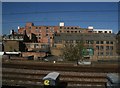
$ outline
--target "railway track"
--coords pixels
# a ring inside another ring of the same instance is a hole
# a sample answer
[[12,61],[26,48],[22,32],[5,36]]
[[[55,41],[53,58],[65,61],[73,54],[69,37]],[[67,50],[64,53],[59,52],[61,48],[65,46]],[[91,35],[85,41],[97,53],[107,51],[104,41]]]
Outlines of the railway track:
[[[3,63],[2,66],[3,66],[2,71],[2,81],[3,85],[20,86],[24,86],[28,88],[43,88],[43,82],[42,78],[47,74],[52,71],[56,71],[60,73],[60,82],[66,83],[67,84],[67,88],[100,88],[105,88],[106,82],[107,82],[106,75],[109,72],[117,72],[117,66],[108,66],[104,67],[100,66],[77,66],[71,65],[49,64],[36,64],[14,63]],[[60,87],[63,88],[65,87]]]
[[119,70],[118,71],[118,66],[77,66],[71,65],[73,66],[69,65],[70,66],[66,65],[68,66],[64,65],[54,64],[28,64],[14,63],[4,63],[3,62],[2,67],[13,68],[29,69],[40,70],[44,70],[59,71],[67,71],[71,72],[69,71],[74,72],[72,71],[77,72],[118,72]]

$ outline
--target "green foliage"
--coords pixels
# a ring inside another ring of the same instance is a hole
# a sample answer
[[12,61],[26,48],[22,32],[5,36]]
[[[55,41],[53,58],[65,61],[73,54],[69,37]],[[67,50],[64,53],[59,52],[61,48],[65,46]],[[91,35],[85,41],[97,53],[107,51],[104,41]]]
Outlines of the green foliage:
[[120,54],[120,36],[118,42],[117,40],[116,49],[117,47],[116,51],[119,56]]
[[119,56],[120,54],[120,31],[119,31],[116,37],[117,41],[116,46],[116,51]]
[[64,51],[63,50],[63,55],[64,59],[68,60],[69,61],[75,61],[82,60],[83,55],[82,57],[82,51],[84,47],[84,46],[83,42],[79,42],[81,43],[72,44],[74,43],[65,44]]

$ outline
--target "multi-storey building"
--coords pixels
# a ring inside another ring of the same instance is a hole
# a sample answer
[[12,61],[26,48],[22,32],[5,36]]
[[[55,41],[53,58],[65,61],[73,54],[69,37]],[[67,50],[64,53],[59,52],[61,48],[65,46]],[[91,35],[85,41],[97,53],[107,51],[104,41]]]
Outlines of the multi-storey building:
[[54,34],[60,35],[58,34],[63,33],[92,33],[93,31],[93,27],[83,28],[78,27],[80,26],[65,26],[64,23],[60,23],[60,25],[58,26],[34,26],[34,24],[32,23],[26,23],[26,26],[24,27],[18,27],[18,32],[19,34],[23,34],[26,29],[26,33],[31,40],[31,34],[35,34],[39,43],[49,43],[51,47],[53,43],[53,38]]
[[57,33],[58,27],[59,26],[34,26],[34,24],[32,23],[26,23],[26,26],[24,27],[18,27],[18,32],[19,34],[23,34],[25,29],[26,31],[26,33],[31,40],[31,35],[32,33],[35,34],[39,43],[48,43],[52,42],[53,35],[56,31]]
[[112,30],[110,29],[93,29],[93,32],[96,33],[112,33]]
[[64,45],[68,43],[78,43],[80,41],[84,41],[85,48],[86,47],[87,47],[86,51],[89,52],[85,55],[84,56],[84,57],[88,57],[88,58],[96,60],[102,58],[115,58],[113,57],[117,55],[116,52],[116,41],[115,34],[99,34],[101,33],[93,34],[95,33],[89,34],[88,33],[80,34],[75,33],[73,34],[74,33],[70,34],[62,33],[58,36],[54,36],[54,46],[52,52],[57,55],[61,54],[63,53],[59,53],[61,52],[59,51],[58,53],[53,51],[58,50],[60,50],[62,51],[62,48],[64,48]]
[[26,23],[25,27],[18,27],[18,33],[20,34],[24,34],[24,30],[25,31],[27,35],[31,40],[33,33],[36,37],[38,42],[29,42],[25,43],[27,47],[29,50],[33,50],[38,49],[44,45],[44,47],[50,47],[53,55],[60,55],[61,53],[62,48],[64,48],[64,44],[67,43],[75,43],[82,40],[85,42],[85,45],[87,48],[88,55],[84,55],[87,57],[96,59],[105,57],[106,58],[113,58],[113,56],[116,56],[116,41],[115,36],[112,32],[112,30],[104,29],[95,29],[91,26],[90,26],[87,28],[82,28],[78,26],[65,26],[63,22],[61,22],[59,26],[36,26],[32,23]]

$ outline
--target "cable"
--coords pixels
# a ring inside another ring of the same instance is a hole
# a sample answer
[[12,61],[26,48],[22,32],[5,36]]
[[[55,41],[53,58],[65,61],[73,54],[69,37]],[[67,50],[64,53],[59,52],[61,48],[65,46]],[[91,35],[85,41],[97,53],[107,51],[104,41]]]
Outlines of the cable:
[[81,10],[79,11],[45,11],[31,12],[23,12],[13,13],[15,12],[11,13],[4,13],[4,11],[2,15],[11,15],[24,14],[38,14],[51,13],[67,13],[80,12],[118,12],[120,10]]

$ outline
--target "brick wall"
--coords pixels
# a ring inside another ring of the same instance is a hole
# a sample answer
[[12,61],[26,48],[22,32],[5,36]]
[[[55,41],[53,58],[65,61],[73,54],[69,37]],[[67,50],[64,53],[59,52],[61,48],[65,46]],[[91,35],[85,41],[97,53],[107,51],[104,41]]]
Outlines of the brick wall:
[[46,55],[46,53],[44,52],[22,52],[22,57],[34,56],[34,59],[37,59],[39,57],[45,57]]

